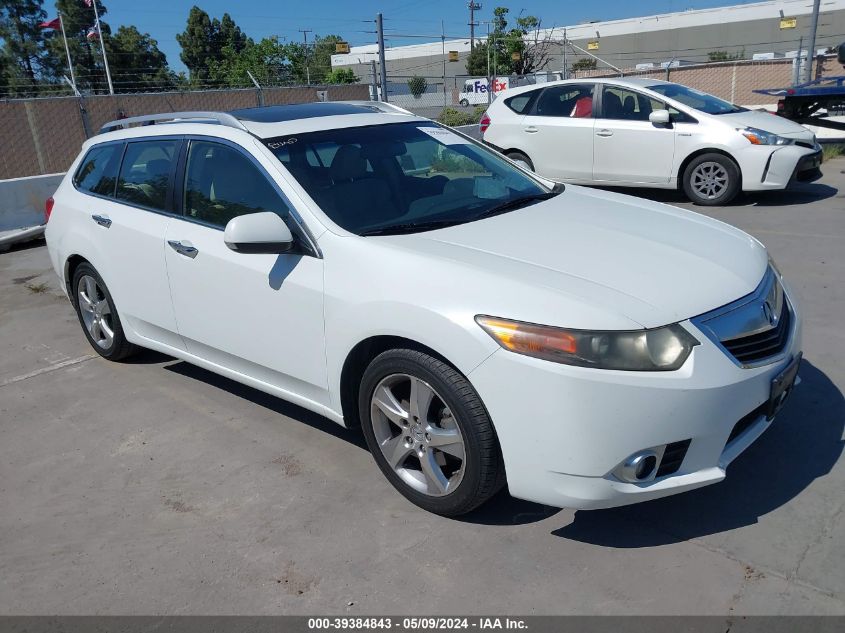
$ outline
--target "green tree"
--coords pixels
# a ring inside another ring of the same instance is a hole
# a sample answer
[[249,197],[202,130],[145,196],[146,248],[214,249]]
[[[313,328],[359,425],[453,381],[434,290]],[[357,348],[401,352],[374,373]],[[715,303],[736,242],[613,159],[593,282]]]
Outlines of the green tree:
[[[466,73],[472,76],[488,76],[488,46],[487,42],[479,41],[470,52],[466,59]],[[492,73],[492,63],[490,67]]]
[[230,86],[251,86],[250,72],[261,85],[275,85],[286,81],[290,73],[286,63],[286,46],[279,41],[278,37],[265,38],[256,43],[248,39],[243,49],[238,52],[233,45],[223,48],[222,59],[210,61],[207,68],[209,79],[213,82]]
[[[56,0],[56,9],[62,14],[70,52],[74,67],[77,84],[80,90],[96,91],[103,92],[108,90],[99,39],[95,38],[88,39],[87,34],[95,23],[94,9],[85,5],[84,0]],[[46,41],[51,65],[51,73],[56,80],[68,74],[64,45],[60,33],[55,33]],[[107,39],[110,34],[109,24],[101,21],[102,34]],[[100,0],[96,0],[100,18],[108,11]]]
[[349,84],[356,83],[360,80],[350,68],[339,68],[333,70],[326,75],[324,82],[327,84]]
[[18,92],[30,92],[34,90],[38,81],[45,72],[46,54],[42,32],[38,25],[45,20],[46,14],[42,7],[42,0],[0,0],[0,41],[2,41],[2,53],[5,59],[3,74],[8,89]]
[[189,11],[185,32],[176,35],[177,41],[181,46],[180,59],[188,69],[191,81],[200,82],[208,79],[208,65],[211,60],[218,60],[220,56],[217,51],[218,39],[212,22],[208,14],[197,6],[193,6]]
[[416,75],[407,80],[408,87],[411,93],[415,98],[419,98],[427,89],[427,82],[425,78],[420,76],[416,76]]
[[575,72],[583,70],[595,70],[597,66],[597,60],[593,58],[581,58],[572,63],[571,67],[571,71]]
[[219,21],[215,18],[212,22],[212,27],[216,41],[215,48],[221,52],[226,48],[230,49],[229,54],[238,54],[242,52],[251,41],[242,31],[237,25],[228,13],[224,13],[223,18]]
[[553,43],[551,39],[551,31],[545,34],[541,33],[541,20],[534,16],[519,16],[516,21],[516,27],[511,29],[506,40],[506,53],[511,65],[511,71],[519,75],[524,75],[544,69],[550,61]]
[[309,68],[311,72],[312,81],[327,83],[334,83],[327,80],[328,76],[332,73],[331,60],[331,56],[336,53],[336,43],[344,41],[339,35],[315,36],[314,43],[309,62]]
[[120,26],[115,34],[106,39],[106,48],[116,91],[164,88],[172,88],[176,83],[176,76],[170,71],[165,54],[158,47],[157,41],[147,33],[140,33],[135,26]]

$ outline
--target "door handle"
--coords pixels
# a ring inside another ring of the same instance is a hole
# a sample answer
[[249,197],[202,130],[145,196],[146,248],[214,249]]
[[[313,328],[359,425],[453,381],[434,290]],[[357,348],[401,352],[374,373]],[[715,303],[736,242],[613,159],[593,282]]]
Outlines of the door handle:
[[596,133],[597,136],[604,137],[609,137],[613,135],[613,134],[612,130],[606,129],[602,129],[597,132]]
[[108,216],[98,215],[91,215],[92,218],[97,224],[106,228],[110,228],[112,221]]
[[173,240],[168,240],[168,243],[178,254],[186,256],[193,259],[198,255],[199,250],[188,243],[183,243],[179,241]]
[[536,127],[532,126],[529,126],[523,129],[527,133],[536,133],[539,131]]

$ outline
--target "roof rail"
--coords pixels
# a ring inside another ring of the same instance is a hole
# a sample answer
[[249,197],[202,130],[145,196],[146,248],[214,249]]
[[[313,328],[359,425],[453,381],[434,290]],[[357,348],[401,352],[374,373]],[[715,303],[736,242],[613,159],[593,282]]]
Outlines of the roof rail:
[[153,124],[161,122],[191,122],[219,124],[241,130],[248,131],[241,121],[229,113],[208,111],[189,111],[183,112],[162,113],[138,116],[115,120],[103,125],[99,131],[100,134],[108,132],[116,129],[125,128],[133,124]]
[[351,105],[355,105],[369,107],[387,113],[399,113],[417,116],[410,111],[388,102],[368,100],[344,100],[342,101],[331,102],[334,103],[343,103]]

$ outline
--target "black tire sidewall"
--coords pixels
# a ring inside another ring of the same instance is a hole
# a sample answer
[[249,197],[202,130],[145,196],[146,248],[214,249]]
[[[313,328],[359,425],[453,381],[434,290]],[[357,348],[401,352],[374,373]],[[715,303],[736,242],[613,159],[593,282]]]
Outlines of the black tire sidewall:
[[[362,429],[368,446],[378,466],[393,486],[411,502],[429,511],[446,516],[452,516],[464,513],[483,503],[486,498],[477,500],[481,483],[481,446],[473,424],[468,422],[473,416],[465,402],[441,373],[413,360],[412,354],[417,354],[410,350],[392,350],[379,355],[367,368],[362,379],[359,394],[359,412]],[[382,379],[393,374],[406,374],[418,377],[432,386],[452,412],[463,438],[465,451],[464,472],[461,482],[455,490],[442,497],[432,497],[414,490],[396,474],[383,455],[374,434],[370,410],[371,399],[375,388]],[[455,372],[449,365],[441,364],[450,371]],[[436,360],[429,356],[421,355],[428,359]],[[473,397],[479,398],[473,389]]]
[[[689,163],[684,171],[682,184],[684,192],[688,199],[696,205],[707,206],[716,206],[729,204],[739,193],[741,186],[741,175],[738,165],[730,158],[720,153],[708,153],[698,156]],[[719,197],[711,200],[699,197],[693,190],[691,182],[692,174],[695,168],[705,162],[716,162],[725,168],[729,176],[729,182],[726,191]]]
[[[127,344],[118,313],[109,290],[102,278],[94,267],[87,263],[82,263],[75,269],[71,286],[73,295],[72,299],[73,305],[76,310],[79,322],[86,337],[92,347],[97,353],[105,358],[110,359],[118,357],[120,352]],[[96,280],[108,303],[111,312],[114,337],[111,346],[107,349],[101,348],[91,337],[84,322],[78,300],[78,287],[82,276],[91,276]]]
[[530,171],[534,172],[535,170],[533,163],[529,157],[523,153],[518,151],[507,152],[506,156],[513,161],[524,161],[529,167]]

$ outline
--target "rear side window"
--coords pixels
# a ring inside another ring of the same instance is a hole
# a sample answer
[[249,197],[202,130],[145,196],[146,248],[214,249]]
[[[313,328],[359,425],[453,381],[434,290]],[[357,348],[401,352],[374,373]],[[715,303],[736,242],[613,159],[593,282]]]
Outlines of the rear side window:
[[166,210],[167,193],[173,166],[177,156],[180,142],[176,140],[163,139],[128,143],[120,170],[115,197],[128,202],[156,210]]
[[529,91],[507,99],[503,102],[512,110],[517,113],[522,114],[526,113],[531,102],[539,91]]
[[538,99],[536,107],[536,115],[540,116],[578,118],[591,118],[592,114],[595,84],[565,84],[544,89]]
[[101,195],[111,196],[114,192],[120,158],[124,145],[119,143],[94,147],[89,151],[76,173],[73,180],[75,186],[80,190]]
[[201,141],[193,141],[190,146],[187,163],[184,197],[185,216],[223,228],[234,217],[264,211],[274,212],[283,217],[288,213],[286,204],[267,178],[252,161],[238,151],[223,144]]

